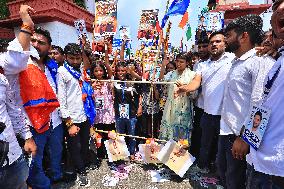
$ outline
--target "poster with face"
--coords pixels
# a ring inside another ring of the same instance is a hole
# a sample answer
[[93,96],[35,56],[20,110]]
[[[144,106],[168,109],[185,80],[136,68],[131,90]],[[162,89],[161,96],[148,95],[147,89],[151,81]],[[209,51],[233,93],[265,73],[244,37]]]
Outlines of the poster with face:
[[113,161],[123,160],[129,156],[130,156],[130,154],[127,147],[125,140],[123,136],[117,136],[117,138],[115,140],[111,139],[105,141],[104,143],[107,151],[109,162],[115,162]]
[[221,30],[224,26],[224,13],[222,12],[209,12],[208,15],[208,19],[207,24],[208,22],[207,29],[207,30],[213,32]]
[[138,31],[138,35],[137,38],[140,39],[153,39],[153,38],[156,32],[157,34],[156,27],[156,19],[158,15],[159,10],[157,9],[153,10],[142,10],[141,18],[140,19]]
[[261,143],[262,139],[263,136],[266,129],[271,112],[272,111],[262,106],[261,107],[253,106],[250,116],[248,120],[245,125],[244,131],[242,137],[244,140],[256,150],[258,149]]
[[195,160],[195,159],[188,151],[184,149],[178,144],[174,140],[170,139],[161,150],[158,155],[157,158],[163,163],[167,166],[178,175],[181,177],[183,177],[186,172],[193,163]]
[[131,39],[130,28],[129,26],[120,26],[119,29],[119,33],[120,39],[124,39],[129,40]]
[[149,144],[139,144],[139,152],[141,153],[143,161],[147,163],[153,163],[153,164],[157,163],[161,163],[157,158],[158,153],[159,153],[163,146],[164,145],[162,145],[155,143],[151,143]]
[[102,0],[100,1],[96,1],[95,6],[96,4],[96,12],[94,24],[94,32],[93,30],[94,36],[114,35],[116,33],[117,25],[117,0]]
[[198,23],[198,25],[197,29],[199,30],[206,31],[207,29],[208,22],[207,24],[208,20],[208,14],[202,14],[198,16],[199,19]]

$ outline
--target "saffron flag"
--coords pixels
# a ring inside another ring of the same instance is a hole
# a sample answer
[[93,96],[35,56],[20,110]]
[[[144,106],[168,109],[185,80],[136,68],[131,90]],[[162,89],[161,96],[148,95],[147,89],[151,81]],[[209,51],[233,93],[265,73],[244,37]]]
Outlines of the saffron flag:
[[162,20],[162,22],[161,26],[163,29],[165,25],[169,17],[169,16],[176,15],[184,15],[189,5],[190,1],[191,0],[174,0],[169,8],[167,12]]
[[181,20],[179,24],[179,26],[182,30],[184,27],[185,26],[186,26],[187,21],[188,23],[189,16],[187,11],[186,11]]
[[54,110],[60,106],[55,94],[46,77],[44,73],[38,67],[33,64],[28,64],[27,69],[19,73],[20,94],[23,102],[23,106],[32,125],[35,130],[39,133],[43,133],[49,129],[50,121],[50,115]]
[[159,34],[162,32],[162,28],[161,28],[159,23],[158,16],[156,18],[156,29]]
[[191,38],[192,34],[191,27],[189,23],[187,25],[188,29],[187,27],[186,38],[187,36],[187,41]]

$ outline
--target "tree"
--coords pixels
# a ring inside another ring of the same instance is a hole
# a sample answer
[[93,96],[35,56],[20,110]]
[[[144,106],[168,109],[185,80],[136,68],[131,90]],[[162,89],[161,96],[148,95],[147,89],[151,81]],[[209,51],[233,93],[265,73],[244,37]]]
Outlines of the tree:
[[73,0],[74,3],[79,6],[85,9],[86,9],[86,7],[84,1],[85,0]]
[[8,0],[0,0],[0,20],[7,18],[9,15],[9,10],[7,4]]

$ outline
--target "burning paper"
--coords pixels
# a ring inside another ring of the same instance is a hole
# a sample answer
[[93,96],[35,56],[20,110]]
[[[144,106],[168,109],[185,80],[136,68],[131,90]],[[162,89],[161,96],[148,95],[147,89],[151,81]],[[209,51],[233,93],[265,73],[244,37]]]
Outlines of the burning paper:
[[110,139],[105,141],[105,146],[107,151],[109,162],[115,162],[113,161],[123,160],[129,156],[130,156],[130,154],[129,152],[123,136],[117,136],[117,138],[115,139]]
[[181,177],[183,177],[186,172],[193,163],[195,160],[195,159],[188,151],[183,148],[173,140],[171,138],[161,150],[157,157],[160,161],[166,165],[173,171],[178,175]]
[[146,144],[139,144],[139,152],[141,153],[143,161],[147,163],[153,163],[153,164],[157,163],[161,163],[157,158],[158,153],[159,153],[163,146],[153,141],[153,138],[151,143],[151,140],[147,145],[147,141],[146,140]]

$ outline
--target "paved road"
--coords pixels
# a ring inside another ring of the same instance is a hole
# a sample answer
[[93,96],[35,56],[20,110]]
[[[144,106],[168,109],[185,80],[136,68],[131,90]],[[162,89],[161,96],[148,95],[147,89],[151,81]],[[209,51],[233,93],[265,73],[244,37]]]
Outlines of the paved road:
[[[124,162],[125,166],[131,169],[128,175],[124,175],[126,178],[119,180],[116,186],[104,186],[103,179],[108,175],[109,177],[114,176],[114,172],[111,171],[112,167],[108,165],[107,161],[104,160],[98,170],[93,170],[88,173],[88,177],[91,181],[91,186],[87,188],[96,189],[104,189],[108,188],[121,189],[190,189],[217,188],[216,185],[209,184],[212,180],[214,176],[210,175],[212,177],[205,177],[207,180],[207,184],[205,183],[204,187],[201,186],[202,182],[204,185],[204,177],[191,171],[187,172],[184,179],[181,179],[179,176],[172,174],[170,180],[162,183],[157,183],[151,182],[150,170],[156,170],[154,169],[160,170],[164,168],[151,165],[147,165],[140,163],[134,163]],[[64,184],[66,183],[62,183],[53,186],[54,189],[64,189],[68,188],[72,189],[83,188],[85,187],[80,187],[74,183]],[[199,181],[192,181],[197,180]]]

